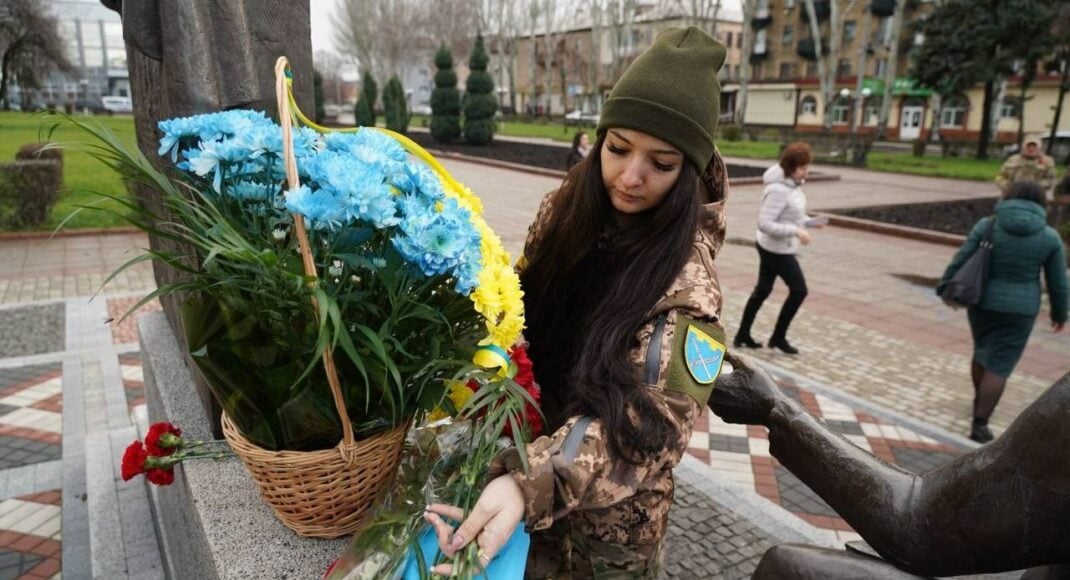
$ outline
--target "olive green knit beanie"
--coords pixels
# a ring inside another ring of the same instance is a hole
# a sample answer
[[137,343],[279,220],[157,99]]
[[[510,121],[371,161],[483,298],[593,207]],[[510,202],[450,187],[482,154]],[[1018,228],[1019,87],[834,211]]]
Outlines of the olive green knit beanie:
[[632,63],[615,85],[608,99],[604,102],[597,131],[600,135],[609,128],[626,128],[649,134],[676,147],[702,172],[714,154],[714,137],[718,121],[720,89],[718,73],[726,57],[726,47],[696,27],[666,29],[658,34],[653,44]]

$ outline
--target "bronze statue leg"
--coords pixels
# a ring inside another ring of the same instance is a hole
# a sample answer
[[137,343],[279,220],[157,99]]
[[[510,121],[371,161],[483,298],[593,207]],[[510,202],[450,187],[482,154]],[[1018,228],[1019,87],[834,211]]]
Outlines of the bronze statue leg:
[[783,544],[771,548],[765,552],[752,578],[754,580],[780,580],[784,579],[803,580],[912,580],[923,578],[900,570],[888,562],[864,555],[812,546],[793,544]]

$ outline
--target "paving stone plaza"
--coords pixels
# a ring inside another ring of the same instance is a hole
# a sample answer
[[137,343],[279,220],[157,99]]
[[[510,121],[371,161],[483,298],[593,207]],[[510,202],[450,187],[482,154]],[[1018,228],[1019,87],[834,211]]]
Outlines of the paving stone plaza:
[[[136,326],[131,319],[116,325],[123,313],[154,287],[151,267],[143,263],[121,274],[93,298],[108,273],[148,242],[138,234],[0,240],[0,578],[160,578],[164,575],[143,481],[122,482],[117,473],[123,448],[138,435],[133,417],[145,399]],[[888,462],[916,472],[932,468],[974,445],[963,437],[969,424],[972,393],[968,373],[970,338],[964,314],[946,309],[923,282],[939,276],[955,248],[830,226],[818,232],[802,258],[810,290],[790,337],[803,352],[794,358],[761,349],[753,352],[771,370],[786,393],[848,440]],[[770,456],[765,429],[726,424],[706,413],[697,424],[686,460],[677,471],[678,484],[665,559],[666,578],[748,578],[766,548],[786,541],[836,546],[858,537],[840,517]],[[997,195],[978,183],[897,176],[836,168],[842,180],[813,184],[806,189],[812,209]],[[542,195],[556,185],[555,179],[450,160],[448,169],[483,197],[488,220],[516,255]],[[730,190],[728,240],[717,263],[725,293],[724,325],[731,336],[758,271],[753,241],[760,186],[738,186]],[[992,423],[997,434],[1067,368],[1070,335],[1054,335],[1039,323],[1022,362],[1012,377]],[[779,286],[758,317],[754,335],[765,339],[785,293]],[[142,310],[159,310],[154,301]]]

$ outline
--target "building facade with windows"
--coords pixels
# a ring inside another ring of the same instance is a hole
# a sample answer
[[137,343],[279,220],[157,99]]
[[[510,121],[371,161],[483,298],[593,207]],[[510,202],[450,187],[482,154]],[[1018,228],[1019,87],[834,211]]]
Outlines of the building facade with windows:
[[[856,115],[858,132],[875,133],[878,127],[888,68],[895,65],[885,136],[890,139],[906,140],[927,139],[935,132],[946,139],[976,140],[981,130],[984,92],[982,85],[944,99],[917,85],[910,76],[913,50],[925,41],[917,26],[935,7],[931,0],[872,0],[849,3],[838,0],[815,0],[814,5],[821,32],[820,39],[813,38],[804,0],[760,0],[752,25],[751,77],[744,124],[810,131],[824,131],[824,114],[831,116],[833,132],[849,132]],[[1006,84],[1005,97],[999,105],[996,142],[1015,142],[1020,126],[1025,133],[1049,132],[1058,91],[1059,77],[1041,70],[1022,106],[1019,77],[1011,77]],[[832,102],[826,107],[818,76],[816,49],[818,41],[826,60],[836,71]],[[827,57],[831,42],[831,2],[838,2],[837,7],[847,7],[839,22],[840,48],[831,59]],[[899,36],[893,37],[895,9],[905,10]],[[1059,130],[1070,129],[1070,115],[1062,115]],[[898,49],[898,58],[892,58],[893,47]]]
[[100,110],[102,96],[131,97],[125,46],[120,15],[95,0],[51,0],[46,4],[58,21],[59,33],[65,44],[67,57],[74,69],[69,74],[53,73],[45,81],[40,89],[30,89],[12,85],[13,95],[26,108],[49,105],[61,108],[65,105]]
[[[555,35],[554,51],[547,51],[546,35],[542,33],[517,38],[515,69],[516,104],[518,113],[562,115],[573,110],[596,115],[617,80],[636,57],[652,44],[656,35],[665,28],[688,25],[688,19],[668,3],[641,4],[633,21],[629,25],[603,26],[594,34],[586,14],[580,13],[572,20],[573,25]],[[730,115],[734,110],[735,88],[729,85],[741,73],[742,25],[739,17],[723,14],[717,19],[715,35],[729,49],[720,73],[723,87],[720,108],[723,115]],[[507,106],[510,101],[506,56],[497,52],[494,43],[487,43],[491,48],[491,63],[488,70],[496,80],[501,106]],[[546,91],[546,74],[550,75],[550,92]],[[710,22],[701,26],[710,31]],[[599,43],[598,50],[593,50],[595,42]]]

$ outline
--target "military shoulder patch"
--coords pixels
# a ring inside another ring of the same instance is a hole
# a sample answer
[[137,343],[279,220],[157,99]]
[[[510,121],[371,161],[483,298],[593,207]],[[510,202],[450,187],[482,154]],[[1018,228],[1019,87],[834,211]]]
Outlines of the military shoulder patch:
[[666,389],[688,393],[701,405],[705,405],[710,393],[722,367],[726,351],[724,331],[716,325],[680,315],[676,318],[668,368]]
[[726,350],[724,345],[693,325],[688,325],[684,352],[688,371],[697,382],[704,385],[712,384],[716,379],[720,371]]

